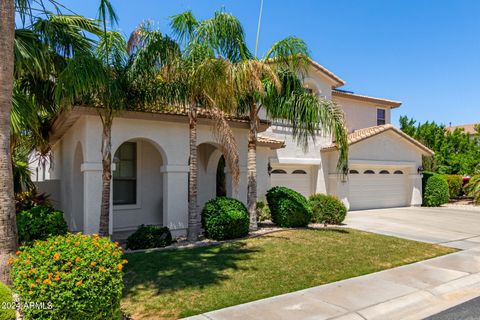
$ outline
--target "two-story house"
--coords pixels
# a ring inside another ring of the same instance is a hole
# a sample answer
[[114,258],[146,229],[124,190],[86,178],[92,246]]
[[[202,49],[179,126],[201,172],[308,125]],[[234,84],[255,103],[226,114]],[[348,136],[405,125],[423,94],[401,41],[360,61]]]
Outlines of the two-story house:
[[[305,151],[293,141],[287,125],[273,121],[261,120],[259,132],[257,168],[259,199],[263,198],[270,186],[283,185],[295,189],[307,196],[314,193],[327,193],[337,195],[352,209],[358,209],[416,205],[421,205],[421,180],[419,172],[423,155],[433,154],[430,150],[390,125],[390,110],[400,106],[400,102],[359,95],[337,89],[344,84],[344,80],[313,61],[304,85],[318,95],[334,101],[344,110],[349,131],[350,167],[348,178],[342,179],[336,172],[337,149],[331,138],[321,136]],[[186,113],[126,111],[118,115],[113,122],[112,134],[113,166],[113,190],[111,196],[110,231],[115,237],[122,238],[142,224],[167,225],[175,236],[184,235],[187,229],[189,136],[188,118]],[[102,124],[96,110],[88,107],[77,107],[60,115],[53,125],[51,140],[53,147],[48,180],[38,183],[40,190],[51,194],[56,207],[64,211],[70,230],[94,233],[98,231],[102,181],[101,146]],[[235,197],[246,203],[247,185],[247,153],[248,119],[235,118],[230,121],[239,149],[241,174],[239,187],[233,187],[227,169],[223,179],[217,179],[222,163],[222,153],[212,133],[213,121],[200,115],[198,130],[199,185],[198,200],[200,208],[210,199],[220,194]]]

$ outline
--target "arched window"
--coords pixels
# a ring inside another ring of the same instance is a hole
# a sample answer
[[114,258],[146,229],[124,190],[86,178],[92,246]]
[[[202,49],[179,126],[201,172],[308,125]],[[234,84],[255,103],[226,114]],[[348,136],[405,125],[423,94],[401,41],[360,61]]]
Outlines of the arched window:
[[366,170],[365,169],[364,174],[374,174],[376,173],[372,170]]
[[285,174],[288,173],[284,170],[280,169],[276,169],[272,171],[272,174]]
[[353,170],[353,169],[348,172],[351,174],[358,174],[360,173],[356,170]]
[[378,173],[383,174],[390,174],[388,170],[382,170]]
[[291,173],[294,174],[307,174],[306,171],[302,170],[295,170]]
[[399,170],[397,170],[393,173],[396,174],[403,174],[403,171]]

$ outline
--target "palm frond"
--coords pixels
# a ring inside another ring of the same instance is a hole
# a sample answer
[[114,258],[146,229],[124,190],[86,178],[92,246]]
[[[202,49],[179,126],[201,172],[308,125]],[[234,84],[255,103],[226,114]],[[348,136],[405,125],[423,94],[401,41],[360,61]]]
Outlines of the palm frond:
[[301,39],[296,37],[290,36],[279,41],[274,44],[268,51],[265,56],[264,60],[271,61],[283,68],[289,69],[290,71],[294,71],[304,73],[309,63],[309,51],[307,46],[305,42]]
[[38,38],[38,36],[34,31],[26,29],[15,29],[14,52],[14,61],[15,71],[14,78],[19,79],[19,78],[28,74],[30,75],[45,76],[50,68],[49,64],[48,55],[46,48]]
[[96,49],[96,53],[99,58],[106,63],[109,63],[113,65],[120,66],[125,65],[128,58],[127,43],[125,39],[121,33],[114,31],[108,31],[100,35],[100,40]]
[[112,27],[118,24],[118,16],[110,1],[111,0],[100,0],[98,10],[98,19],[102,21],[105,25],[108,24]]
[[182,13],[170,17],[170,28],[171,28],[175,38],[178,41],[182,44],[186,44],[190,42],[194,37],[197,28],[199,23],[191,11],[189,10]]

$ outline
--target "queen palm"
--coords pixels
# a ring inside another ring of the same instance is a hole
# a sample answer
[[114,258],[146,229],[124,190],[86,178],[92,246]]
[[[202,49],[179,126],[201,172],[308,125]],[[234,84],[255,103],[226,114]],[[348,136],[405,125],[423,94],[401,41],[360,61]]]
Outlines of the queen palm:
[[204,44],[210,47],[218,54],[234,64],[234,76],[236,83],[236,89],[238,112],[249,116],[250,124],[248,143],[248,162],[247,166],[248,184],[247,204],[250,216],[250,229],[254,231],[257,227],[256,216],[256,203],[257,199],[256,184],[256,154],[257,132],[260,108],[264,108],[269,118],[285,120],[291,124],[294,137],[304,148],[308,148],[308,143],[315,140],[316,135],[320,132],[331,134],[340,147],[340,155],[338,163],[338,170],[344,174],[347,166],[348,150],[343,112],[329,101],[319,99],[304,89],[302,83],[302,77],[310,63],[307,46],[302,40],[294,37],[288,37],[274,44],[260,60],[254,57],[248,49],[243,28],[240,22],[234,16],[222,10],[216,12],[213,18],[200,22],[188,11],[174,17],[171,24],[180,39],[188,38]]

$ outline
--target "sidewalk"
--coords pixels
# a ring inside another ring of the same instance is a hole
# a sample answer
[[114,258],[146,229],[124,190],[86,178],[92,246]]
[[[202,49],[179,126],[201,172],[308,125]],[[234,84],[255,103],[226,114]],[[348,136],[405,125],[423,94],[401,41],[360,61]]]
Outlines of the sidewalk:
[[411,319],[421,319],[471,299],[480,295],[480,242],[478,247],[440,257],[363,276],[349,279],[303,290],[218,310],[187,318],[191,320],[260,320],[279,319],[314,320],[327,319],[344,320],[387,319],[391,320],[398,319],[406,320]]

